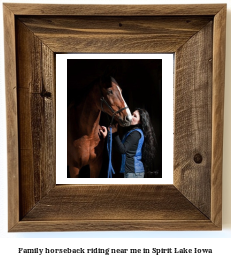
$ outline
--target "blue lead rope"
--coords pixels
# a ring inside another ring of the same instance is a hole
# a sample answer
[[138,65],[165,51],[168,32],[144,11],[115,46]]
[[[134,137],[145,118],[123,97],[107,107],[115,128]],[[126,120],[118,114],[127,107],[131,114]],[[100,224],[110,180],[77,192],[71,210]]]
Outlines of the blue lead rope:
[[111,160],[112,146],[112,129],[113,128],[109,127],[109,131],[107,139],[107,147],[109,159],[108,172],[108,176],[106,177],[111,178],[112,178],[112,174],[115,174],[115,172],[113,168]]

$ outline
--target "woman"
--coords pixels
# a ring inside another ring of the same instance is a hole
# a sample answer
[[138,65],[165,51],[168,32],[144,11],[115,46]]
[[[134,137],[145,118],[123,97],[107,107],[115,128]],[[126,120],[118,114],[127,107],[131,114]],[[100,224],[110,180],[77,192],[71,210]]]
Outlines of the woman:
[[[150,165],[153,161],[155,156],[156,148],[156,140],[155,136],[148,112],[146,110],[137,108],[134,112],[133,111],[131,125],[121,141],[117,131],[117,126],[112,126],[113,139],[113,143],[118,152],[122,154],[122,160],[120,172],[123,173],[125,178],[144,178],[145,170],[147,171],[150,169]],[[102,132],[103,137],[106,137],[107,133],[106,127],[102,127],[101,134]]]

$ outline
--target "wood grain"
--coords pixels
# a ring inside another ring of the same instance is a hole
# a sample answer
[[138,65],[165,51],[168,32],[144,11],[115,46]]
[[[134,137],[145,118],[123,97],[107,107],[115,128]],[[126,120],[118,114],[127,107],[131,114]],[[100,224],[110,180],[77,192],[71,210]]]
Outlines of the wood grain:
[[5,76],[6,98],[6,106],[7,132],[7,157],[8,179],[8,217],[9,215],[8,224],[8,229],[11,229],[19,220],[19,191],[18,187],[19,179],[19,166],[18,143],[18,139],[17,100],[16,66],[15,39],[15,33],[14,14],[7,8],[3,4],[4,28],[4,35],[5,57]]
[[[128,185],[96,185],[91,186],[87,185],[74,186],[64,185],[59,185],[52,189],[35,207],[20,223],[15,226],[12,230],[17,232],[24,231],[25,227],[30,231],[91,231],[100,230],[109,231],[144,230],[217,230],[218,228],[194,206],[172,185],[140,185],[136,186]],[[160,200],[163,203],[159,204]]]
[[25,232],[25,230],[28,232],[34,232],[49,231],[53,232],[62,231],[122,231],[154,231],[193,231],[202,230],[204,231],[219,230],[211,221],[207,220],[143,220],[133,220],[129,221],[125,220],[83,220],[79,221],[71,220],[64,220],[60,221],[21,221],[15,225],[10,232]]
[[[211,185],[211,139],[212,125],[211,118],[212,96],[212,59],[213,55],[212,50],[213,23],[211,22],[201,30],[176,52],[176,66],[175,89],[175,119],[174,142],[174,183],[179,190],[197,207],[210,219]],[[202,162],[195,162],[194,155],[200,155]]]
[[213,91],[212,122],[212,149],[211,182],[212,186],[211,197],[212,201],[211,206],[211,219],[218,227],[222,226],[222,167],[223,143],[223,136],[224,114],[224,100],[225,78],[225,59],[226,19],[226,14],[227,10],[226,6],[220,10],[220,12],[214,17],[214,26],[213,49]]
[[[93,186],[83,185],[76,186],[58,185],[45,196],[23,219],[23,221],[31,221],[35,220],[39,221],[62,220],[137,220],[187,220],[207,220],[207,218],[196,208],[172,185],[139,185],[135,186],[127,185],[97,185]],[[160,200],[163,203],[159,204]]]
[[209,4],[173,5],[75,5],[33,4],[25,4],[5,3],[4,5],[12,11],[16,15],[45,15],[68,16],[74,15],[77,16],[180,16],[185,15],[189,16],[196,15],[204,16],[209,15],[215,15],[223,8],[224,4]]
[[174,52],[184,43],[205,26],[208,22],[212,20],[212,16],[200,17],[183,17],[141,17],[137,18],[125,17],[63,17],[20,17],[19,20],[23,23],[45,44],[53,51],[62,53],[65,48],[65,52],[99,52],[100,49],[104,53],[110,52],[117,53],[125,52],[132,53],[137,53],[145,51],[146,53],[161,52]]
[[18,82],[18,99],[19,121],[20,164],[20,218],[27,214],[41,198],[48,193],[49,190],[55,186],[55,102],[53,102],[55,97],[54,86],[54,54],[24,25],[16,20],[17,38],[17,60]]

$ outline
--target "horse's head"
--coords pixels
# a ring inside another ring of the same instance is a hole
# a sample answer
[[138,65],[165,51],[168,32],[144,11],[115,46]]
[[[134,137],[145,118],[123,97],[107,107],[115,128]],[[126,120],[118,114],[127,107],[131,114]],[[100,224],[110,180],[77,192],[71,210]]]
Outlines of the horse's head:
[[105,77],[101,82],[101,91],[102,95],[101,100],[101,110],[104,111],[109,114],[112,118],[113,119],[115,118],[122,127],[129,126],[130,126],[132,118],[131,112],[130,111],[122,95],[122,91],[115,79],[111,77]]

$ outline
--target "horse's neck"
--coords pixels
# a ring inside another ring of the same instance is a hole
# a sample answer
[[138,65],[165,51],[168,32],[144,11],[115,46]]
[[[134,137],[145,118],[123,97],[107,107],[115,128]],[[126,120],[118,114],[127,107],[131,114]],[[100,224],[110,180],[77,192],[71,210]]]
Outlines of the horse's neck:
[[83,135],[90,136],[98,136],[99,128],[99,124],[101,112],[99,108],[99,104],[100,97],[98,93],[93,89],[89,92],[89,94],[80,106],[77,107],[76,115],[78,123],[78,129]]

